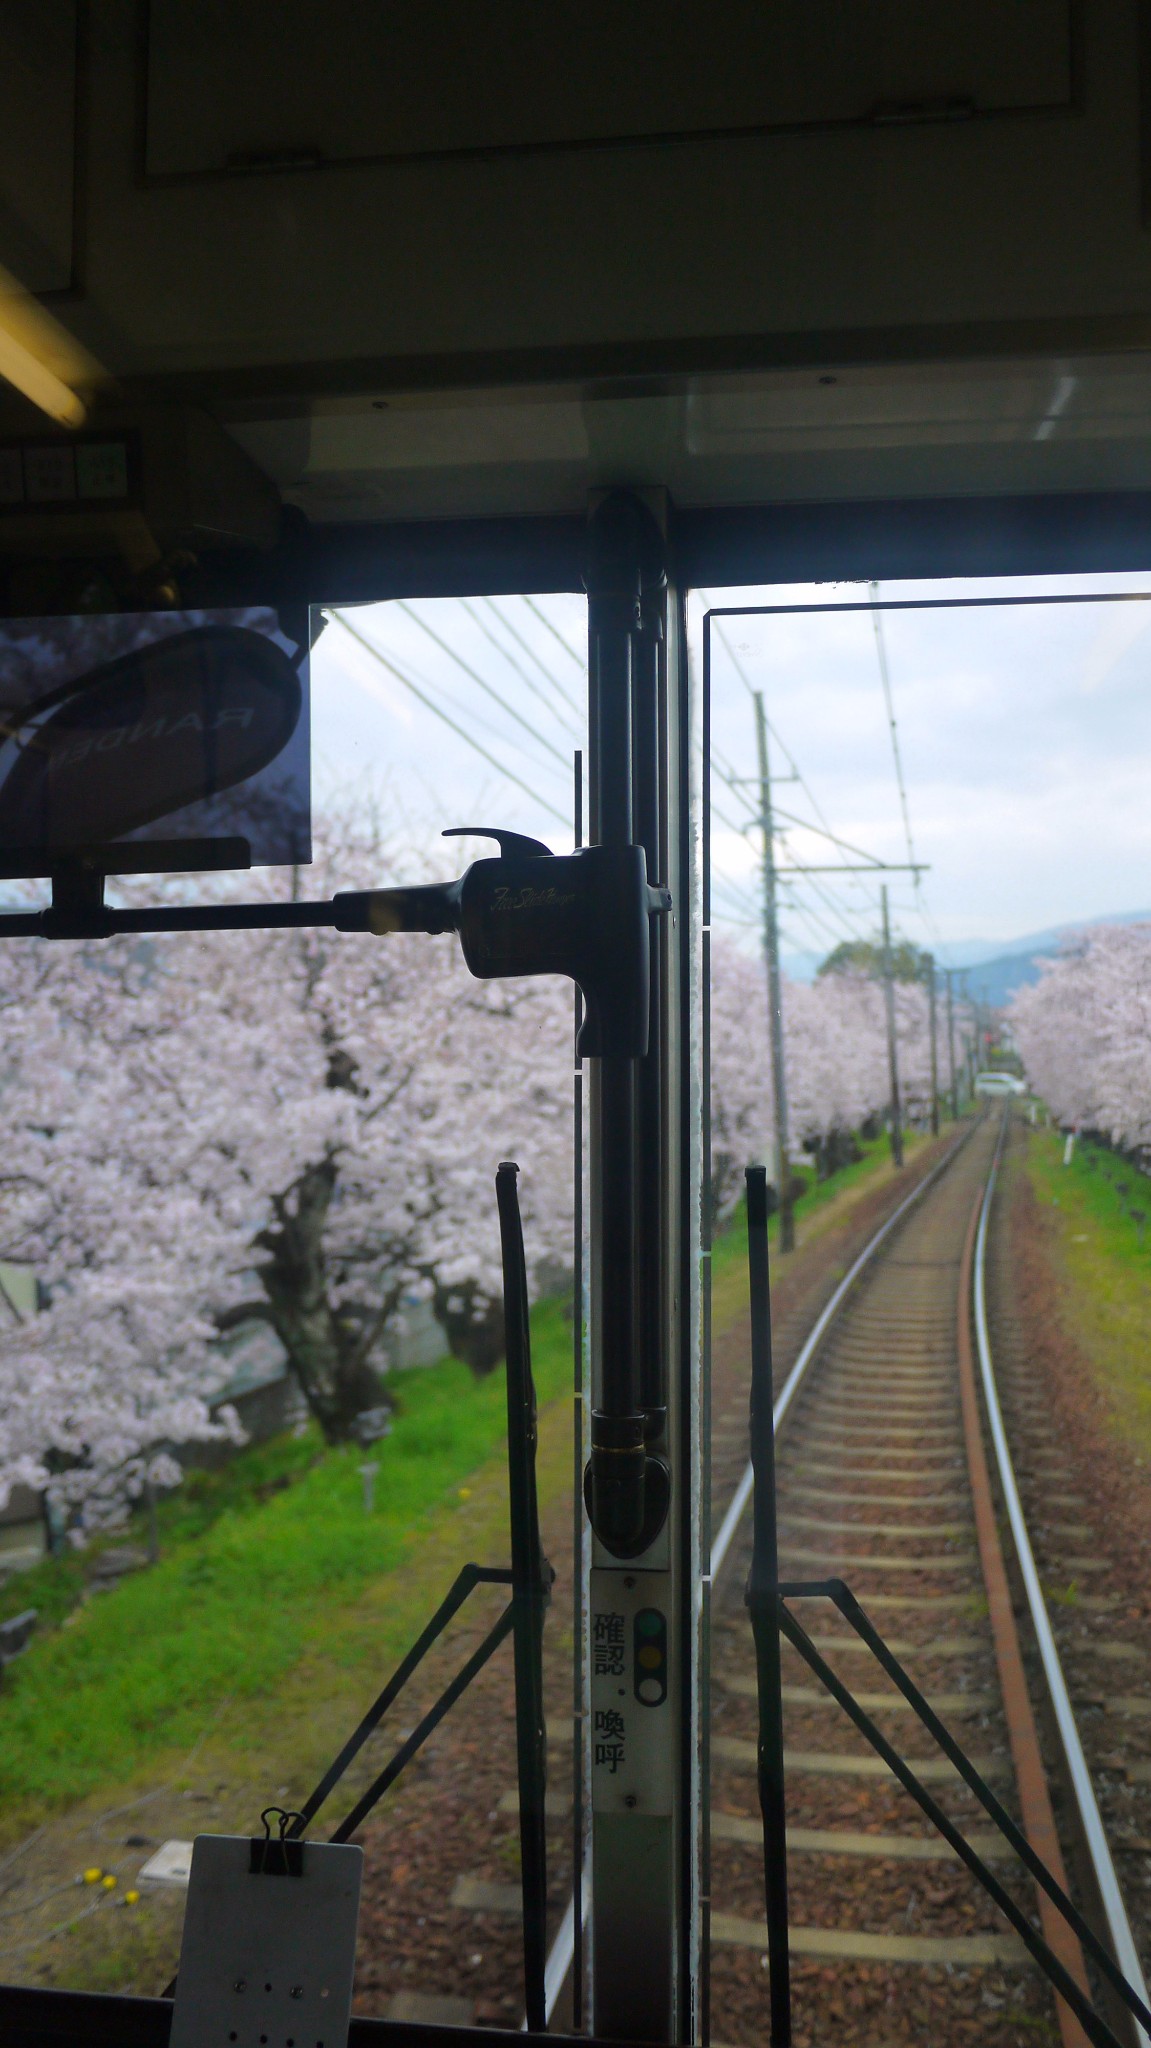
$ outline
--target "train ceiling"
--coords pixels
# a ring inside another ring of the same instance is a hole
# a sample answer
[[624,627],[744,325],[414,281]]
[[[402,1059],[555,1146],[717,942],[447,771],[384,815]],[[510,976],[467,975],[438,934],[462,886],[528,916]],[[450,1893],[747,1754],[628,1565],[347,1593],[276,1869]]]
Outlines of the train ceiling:
[[[1115,0],[981,0],[949,12],[929,0],[879,0],[865,15],[837,0],[729,0],[714,9],[610,8],[605,0],[480,0],[463,12],[441,0],[396,0],[385,11],[346,0],[70,0],[8,0],[0,16],[0,262],[40,297],[113,379],[112,410],[171,403],[209,410],[284,496],[318,521],[578,510],[590,484],[666,483],[684,505],[1144,488],[1151,471],[1151,268],[1146,127],[1134,10]],[[0,432],[29,420],[13,400]]]

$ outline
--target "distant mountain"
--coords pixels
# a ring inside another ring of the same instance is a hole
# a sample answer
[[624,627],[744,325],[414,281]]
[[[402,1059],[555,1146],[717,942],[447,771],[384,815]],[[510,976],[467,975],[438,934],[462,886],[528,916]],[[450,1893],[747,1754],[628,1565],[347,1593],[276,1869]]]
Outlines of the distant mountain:
[[[969,993],[999,1008],[1007,1003],[1016,989],[1039,979],[1038,960],[1057,951],[1063,939],[1090,925],[1151,922],[1151,909],[1084,918],[1007,941],[963,940],[938,945],[935,955],[940,966],[965,971]],[[808,950],[783,956],[784,971],[794,979],[812,981],[823,955]]]
[[1115,913],[1079,920],[1024,937],[1011,943],[1009,949],[999,948],[988,957],[957,959],[955,953],[966,953],[968,949],[962,945],[939,949],[941,964],[965,968],[967,986],[971,994],[995,1007],[1005,1006],[1018,988],[1038,981],[1040,974],[1039,961],[1057,952],[1063,940],[1090,925],[1135,923],[1151,921],[1151,910]]
[[967,991],[978,1000],[997,1008],[1005,1007],[1018,989],[1038,980],[1040,975],[1039,960],[1055,951],[1055,943],[1048,942],[1037,948],[1035,952],[1018,952],[975,963],[966,974]]
[[968,940],[941,944],[936,950],[940,965],[955,968],[974,968],[1021,957],[1047,953],[1057,948],[1064,937],[1088,926],[1151,921],[1151,910],[1138,910],[1133,912],[1103,914],[1079,919],[1006,941]]

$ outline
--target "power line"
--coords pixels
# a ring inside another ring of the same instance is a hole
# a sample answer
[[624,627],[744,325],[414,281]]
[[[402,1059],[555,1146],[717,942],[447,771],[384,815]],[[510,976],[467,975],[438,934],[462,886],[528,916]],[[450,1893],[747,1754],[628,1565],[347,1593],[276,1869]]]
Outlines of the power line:
[[[838,930],[825,927],[837,945],[844,938],[851,941],[860,936],[859,914],[847,906],[841,904],[813,877],[803,876],[801,880],[788,878],[792,888],[804,886],[818,896],[825,908],[838,923]],[[796,909],[811,907],[796,903]]]
[[879,668],[891,740],[894,763],[905,834],[909,863],[913,869],[916,865],[907,797],[901,758],[882,623],[882,614],[878,607],[878,583],[874,581],[869,585],[873,602],[872,618],[877,650]]
[[824,943],[829,937],[834,945],[839,943],[841,934],[832,927],[808,904],[790,898],[784,906],[788,915],[800,918],[807,922],[814,932],[817,927],[824,937]]
[[[874,865],[878,871],[883,864],[878,856],[843,839],[829,828],[782,809],[773,801],[773,815],[786,821],[793,826],[816,833],[843,849]],[[725,771],[713,751],[713,764],[722,781],[746,803],[753,802],[743,794],[744,779],[735,777],[733,773]],[[749,828],[759,822],[754,814],[748,821]]]
[[398,600],[398,608],[407,614],[443,652],[507,713],[560,763],[566,775],[570,775],[570,760],[518,712],[446,641],[428,623],[406,600]]
[[710,808],[713,819],[717,819],[731,831],[740,837],[746,837],[749,829],[748,825],[742,822],[734,820],[717,804],[713,798]]
[[[869,586],[873,604],[872,616],[881,678],[892,743],[892,748],[910,865],[915,868],[915,860],[908,802],[901,759],[882,622],[882,614],[878,607],[879,584],[873,580]],[[921,876],[916,872],[913,876],[913,886],[919,913],[928,925],[937,945],[943,943],[923,889]]]
[[[719,777],[738,799],[747,805],[752,814],[744,825],[736,825],[712,799],[712,812],[730,829],[739,831],[746,837],[756,824],[754,801],[746,794],[746,786],[724,762],[713,745],[712,765]],[[808,884],[840,922],[841,930],[830,934],[837,944],[844,933],[850,939],[858,934],[860,913],[851,906],[839,904],[821,882],[809,876]],[[818,832],[846,850],[858,854],[870,862],[876,858],[830,831],[787,812],[781,812],[773,806],[773,815],[787,818],[794,826]],[[788,837],[785,832],[779,835],[783,842]]]
[[[896,768],[897,780],[910,864],[915,865],[907,795],[904,781],[879,612],[872,610]],[[846,846],[831,829],[827,817],[793,755],[772,723],[768,720],[768,730],[807,797],[828,838]],[[755,690],[722,624],[717,618],[713,623],[713,629],[724,647],[733,668],[750,696],[754,698]],[[939,947],[943,942],[928,902],[921,878],[917,873],[914,882],[919,913],[924,919]],[[794,818],[794,822],[819,830],[807,821]],[[873,604],[879,587],[873,582],[871,586]],[[865,852],[862,856],[871,862],[877,857]]]
[[[475,610],[468,599],[462,597],[459,601],[475,626],[495,649],[502,659],[510,665],[536,699],[544,708],[549,718],[556,719],[558,715],[555,706],[545,695],[534,678],[530,676],[513,655],[498,639]],[[564,730],[573,730],[565,724]],[[573,737],[579,737],[579,733],[573,733]]]
[[724,876],[713,876],[712,883],[713,895],[720,892],[750,915],[754,915],[759,925],[762,925],[762,907],[745,891],[741,885]]
[[[772,722],[769,718],[767,724],[770,738],[779,749],[807,796],[817,817],[829,830],[827,818],[796,761]],[[714,629],[724,647],[738,676],[753,699],[756,693],[722,625],[717,620]]]
[[536,604],[530,596],[523,594],[522,601],[544,625],[579,669],[582,675],[586,678],[586,663],[582,657],[575,652],[554,624]]
[[[499,608],[492,597],[484,597],[483,602],[528,655],[564,702],[576,716],[582,728],[585,717],[585,708],[569,695],[558,679],[527,640],[520,634],[514,624]],[[544,616],[537,611],[537,616]]]
[[554,805],[486,749],[363,635],[352,626],[339,610],[331,610],[326,614],[344,627],[345,631],[420,701],[502,776],[517,786],[568,829],[571,823]]
[[405,661],[405,680],[413,682],[467,722],[474,730],[488,735],[500,745],[512,748],[533,767],[550,774],[557,775],[559,771],[547,760],[537,760],[534,754],[516,734],[508,734],[505,727],[475,708],[474,702],[463,702],[439,682],[434,683],[410,662]]

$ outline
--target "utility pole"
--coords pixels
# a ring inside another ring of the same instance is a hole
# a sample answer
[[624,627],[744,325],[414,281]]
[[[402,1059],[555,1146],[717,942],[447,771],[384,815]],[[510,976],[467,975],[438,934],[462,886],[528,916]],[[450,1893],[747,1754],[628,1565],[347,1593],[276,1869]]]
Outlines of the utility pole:
[[883,975],[886,1018],[891,1110],[891,1148],[894,1165],[900,1169],[903,1164],[903,1143],[895,1020],[894,981],[890,936],[888,893],[887,885],[881,885],[883,945]]
[[775,1148],[774,1171],[780,1209],[780,1249],[784,1254],[794,1249],[794,1225],[788,1153],[788,1126],[778,939],[777,884],[774,850],[774,832],[766,718],[762,693],[755,692],[756,733],[763,842],[764,951],[767,981],[768,1019],[775,1121]]
[[931,1131],[933,1136],[938,1136],[940,1127],[939,1106],[936,982],[936,969],[933,955],[928,953],[926,963],[929,1003],[931,1112]]
[[967,1083],[966,1092],[969,1099],[973,1099],[976,1069],[976,1049],[978,1033],[978,1022],[975,1002],[968,985],[968,970],[961,970],[962,988],[961,992],[968,1009],[968,1026],[965,1038],[965,1047],[967,1074]]
[[957,1075],[956,1070],[954,1018],[953,981],[954,969],[946,969],[947,995],[947,1021],[949,1068],[949,1085],[951,1116],[954,1122],[958,1117]]

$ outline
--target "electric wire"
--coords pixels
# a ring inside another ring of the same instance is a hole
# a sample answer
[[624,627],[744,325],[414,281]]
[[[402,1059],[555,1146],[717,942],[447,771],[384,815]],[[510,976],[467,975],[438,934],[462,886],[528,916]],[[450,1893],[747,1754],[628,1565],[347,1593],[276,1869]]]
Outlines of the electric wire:
[[538,606],[530,596],[522,593],[522,601],[547,629],[580,670],[581,674],[586,678],[586,662],[570,645],[555,625]]
[[571,822],[556,806],[484,747],[361,633],[351,625],[339,610],[330,610],[327,615],[341,625],[348,634],[435,715],[503,777],[517,786],[568,829]]
[[[828,840],[837,847],[858,857],[880,872],[885,866],[880,857],[847,841],[827,827],[784,809],[773,800],[772,809],[773,816],[801,829],[813,832]],[[724,783],[739,799],[747,804],[751,812],[746,830],[761,824],[753,799],[744,794],[743,782],[722,765],[722,758],[716,755],[713,748],[713,767]]]
[[405,657],[404,674],[406,679],[433,697],[475,731],[488,736],[498,745],[511,748],[535,769],[542,773],[558,774],[549,759],[540,760],[517,732],[509,732],[494,715],[487,715],[486,710],[477,710],[472,702],[465,701],[439,683],[434,683]]
[[[836,905],[821,878],[807,877],[807,883],[823,900],[827,907],[849,924],[853,919],[858,920],[860,914],[853,907]],[[836,835],[773,805],[773,817],[782,818],[797,828],[821,832],[847,851],[861,853],[852,843],[841,840]],[[750,806],[752,802],[737,779],[724,768],[721,757],[716,757],[713,748],[713,764],[722,780],[739,799]],[[713,796],[712,811],[729,829],[741,831],[745,836],[762,824],[757,814],[753,814],[744,825],[738,825],[717,806]],[[863,857],[881,870],[882,865],[874,855],[863,853]],[[788,837],[785,831],[778,835],[782,843]]]
[[[793,755],[769,718],[767,724],[769,733],[807,797],[820,823],[817,827],[809,821],[796,818],[795,822],[821,832],[833,842],[879,866],[875,856],[842,840],[832,831],[827,817]],[[756,693],[720,620],[713,618],[713,629],[722,644],[737,675],[752,699]],[[903,782],[893,710],[890,719],[910,861],[914,866],[914,856],[906,794]],[[937,944],[942,947],[943,942],[922,886],[922,876],[916,875],[914,879],[919,911],[924,918]],[[780,811],[776,814],[785,817],[795,815]],[[873,618],[878,620],[879,614],[873,611]],[[861,917],[863,913],[853,912],[854,916]],[[890,712],[890,696],[888,683],[888,700]],[[872,593],[878,588],[873,582]]]
[[930,910],[922,884],[922,877],[916,870],[911,822],[892,694],[885,638],[882,623],[882,613],[878,606],[879,584],[873,580],[869,586],[873,605],[872,616],[879,668],[890,735],[909,863],[913,869],[912,879],[918,911],[927,924],[937,945],[943,944],[938,927]]
[[792,903],[785,906],[785,915],[798,918],[806,922],[810,931],[818,938],[821,932],[825,943],[829,938],[835,948],[843,942],[844,934],[842,928],[838,930],[828,923],[811,905]]
[[[793,774],[807,796],[818,819],[829,829],[828,820],[794,757],[771,720],[767,717],[766,722],[769,735],[779,749]],[[741,664],[722,624],[715,619],[713,628],[724,647],[736,672],[750,696],[754,699],[756,692]]]
[[[404,679],[430,695],[479,733],[486,734],[500,746],[513,748],[534,770],[556,776],[558,771],[549,760],[539,758],[517,733],[511,732],[492,715],[483,710],[477,710],[473,699],[463,700],[438,681],[434,683],[405,656],[404,661]],[[324,617],[335,616],[325,612]]]
[[[538,668],[564,703],[575,715],[582,725],[585,717],[584,709],[577,700],[569,696],[565,688],[532,646],[519,632],[514,624],[499,607],[493,598],[485,596],[482,601]],[[542,614],[533,606],[537,617],[543,618]]]
[[[804,829],[816,831],[836,845],[880,869],[882,864],[875,855],[844,840],[832,830],[826,815],[802,773],[794,756],[771,721],[766,719],[768,732],[784,757],[793,775],[802,788],[819,820],[818,824],[782,809],[773,803],[773,817],[782,818]],[[838,904],[822,880],[809,875],[805,884],[817,894],[832,914],[840,918],[849,937],[860,936],[863,914],[856,906]],[[713,760],[721,779],[755,812],[754,801],[745,794],[746,780],[738,777],[712,743]],[[723,628],[717,620],[715,630],[748,694],[754,700],[756,693]]]
[[397,600],[398,607],[465,673],[482,689],[540,745],[560,763],[566,780],[570,773],[570,763],[568,757],[542,734],[495,690],[428,622],[411,604],[404,600]]
[[[806,876],[806,883],[834,915],[839,917],[849,936],[858,936],[861,928],[860,914],[854,907],[838,904],[820,877]],[[822,832],[846,851],[857,853],[863,851],[809,821],[780,810],[773,805],[773,818],[782,818],[800,829]],[[712,810],[729,828],[742,831],[745,836],[761,824],[757,816],[750,819],[740,828],[716,805],[713,797]],[[749,801],[735,782],[714,761],[722,781],[745,801]],[[874,855],[864,854],[863,858],[875,863],[878,870],[882,872],[882,865]],[[785,831],[777,834],[782,844],[787,840]]]
[[762,929],[763,918],[761,906],[745,891],[725,877],[713,876],[713,888],[717,891],[722,891],[725,900],[736,907],[754,923],[757,929]]
[[879,584],[874,581],[869,586],[873,602],[872,619],[883,695],[891,742],[894,766],[901,809],[909,864],[915,870],[915,857],[911,824],[894,708],[881,612],[878,607]]
[[[844,905],[834,898],[818,877],[804,875],[802,885],[815,893],[834,918],[838,919],[838,930],[829,925],[814,912],[807,915],[808,928],[819,944],[829,937],[834,947],[844,939],[853,940],[864,934],[861,914],[851,906]],[[738,825],[713,799],[711,808],[714,819],[746,838],[757,821],[751,820],[745,825]],[[724,913],[720,921],[752,929],[761,929],[763,920],[761,906],[753,917],[736,918]],[[790,899],[786,907],[789,914],[805,917],[805,908]],[[713,871],[713,888],[720,889],[729,886],[725,877]],[[795,888],[799,878],[789,877],[781,883],[781,888]],[[742,907],[750,911],[751,906],[745,895],[741,895]],[[786,832],[780,835],[781,842],[786,842]]]
[[514,655],[504,646],[479,615],[470,600],[462,597],[459,602],[475,626],[515,672],[551,718],[558,718],[565,731],[571,732],[573,737],[581,737],[580,733],[558,714],[554,705],[545,695],[533,677],[529,675]]

